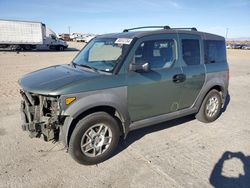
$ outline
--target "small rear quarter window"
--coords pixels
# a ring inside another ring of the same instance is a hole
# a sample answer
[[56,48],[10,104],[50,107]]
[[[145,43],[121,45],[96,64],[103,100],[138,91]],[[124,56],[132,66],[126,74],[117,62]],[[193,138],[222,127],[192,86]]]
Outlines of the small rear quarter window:
[[221,40],[205,40],[204,43],[204,48],[205,54],[204,52],[205,58],[204,56],[205,62],[206,64],[213,63],[218,63],[225,62],[226,60],[226,50],[225,41]]

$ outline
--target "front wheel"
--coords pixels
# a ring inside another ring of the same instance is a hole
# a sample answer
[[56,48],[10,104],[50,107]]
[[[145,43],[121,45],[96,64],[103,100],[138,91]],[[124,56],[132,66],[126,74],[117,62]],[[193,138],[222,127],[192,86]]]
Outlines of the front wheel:
[[61,46],[58,46],[55,48],[59,51],[64,51],[65,47],[60,45]]
[[222,104],[222,100],[221,95],[218,90],[213,89],[207,94],[203,101],[198,113],[196,115],[196,119],[197,119],[202,122],[207,123],[215,121],[220,115],[221,114]]
[[103,112],[96,112],[85,117],[78,122],[71,136],[69,144],[69,152],[74,160],[81,164],[87,165],[91,165],[96,164],[102,162],[111,157],[117,146],[119,142],[120,132],[119,126],[117,121],[111,116],[107,113]]

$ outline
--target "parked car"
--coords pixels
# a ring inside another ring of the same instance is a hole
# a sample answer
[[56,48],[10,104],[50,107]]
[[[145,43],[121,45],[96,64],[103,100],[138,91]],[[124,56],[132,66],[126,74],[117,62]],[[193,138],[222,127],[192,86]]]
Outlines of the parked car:
[[70,40],[72,41],[76,41],[77,38],[82,37],[86,34],[83,33],[71,33],[70,36]]
[[84,38],[84,42],[87,43],[91,40],[96,37],[96,35],[90,34],[91,35],[86,35]]
[[85,42],[85,37],[83,36],[79,36],[74,39],[76,42]]
[[70,41],[70,35],[65,33],[61,34],[59,34],[59,39],[63,40],[64,41]]
[[248,45],[244,45],[242,48],[242,49],[249,50],[250,50],[250,44],[246,44]]
[[241,44],[232,44],[232,49],[242,49],[243,45]]
[[78,42],[83,42],[88,43],[91,39],[95,38],[95,35],[91,34],[85,34],[87,35],[82,35],[75,38],[75,41]]
[[19,80],[21,88],[22,101],[21,113],[23,121],[22,129],[29,132],[31,137],[43,137],[45,141],[63,141],[73,159],[79,163],[89,165],[96,164],[106,160],[113,154],[121,138],[125,138],[130,131],[192,114],[201,122],[209,123],[215,121],[220,115],[228,92],[229,74],[229,69],[226,56],[225,41],[223,37],[198,31],[194,28],[186,29],[165,26],[160,29],[148,31],[132,31],[140,28],[127,29],[120,33],[100,35],[95,38],[85,45],[81,52],[69,64],[52,66],[26,75]]
[[227,44],[226,47],[226,49],[232,49],[232,45],[231,44]]

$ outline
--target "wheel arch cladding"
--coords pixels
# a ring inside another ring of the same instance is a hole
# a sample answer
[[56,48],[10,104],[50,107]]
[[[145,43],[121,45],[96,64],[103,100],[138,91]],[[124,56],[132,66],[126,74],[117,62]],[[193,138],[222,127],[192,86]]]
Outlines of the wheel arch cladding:
[[205,89],[204,87],[202,94],[199,97],[196,103],[197,110],[199,110],[201,106],[203,101],[209,92],[214,89],[222,93],[222,95],[221,95],[223,103],[224,103],[224,99],[225,99],[224,93],[226,93],[225,90],[225,89],[222,85],[216,84],[212,85],[211,83],[211,85],[207,85]]
[[112,116],[116,120],[118,121],[119,128],[122,134],[126,132],[126,129],[122,122],[123,117],[114,107],[110,106],[98,106],[91,108],[85,111],[84,111],[71,121],[71,123],[67,125],[67,134],[65,140],[66,138],[66,144],[68,145],[73,131],[74,131],[76,124],[82,119],[87,116],[96,112],[105,112]]
[[220,91],[222,95],[222,98],[223,104],[226,97],[228,90],[228,71],[221,71],[217,72],[208,72],[206,75],[206,80],[202,89],[201,88],[201,92],[198,97],[195,103],[195,108],[196,106],[197,110],[199,109],[202,103],[202,102],[210,90],[211,91],[212,89],[216,89]]
[[65,110],[64,115],[68,116],[67,117],[62,128],[61,140],[62,139],[66,145],[68,145],[70,137],[78,121],[88,115],[95,112],[103,111],[109,114],[114,117],[118,122],[119,120],[120,129],[126,137],[128,131],[128,127],[130,120],[129,115],[127,109],[127,88],[123,87],[121,88],[109,89],[105,91],[98,91],[85,93],[84,96],[78,96],[79,99],[77,100]]

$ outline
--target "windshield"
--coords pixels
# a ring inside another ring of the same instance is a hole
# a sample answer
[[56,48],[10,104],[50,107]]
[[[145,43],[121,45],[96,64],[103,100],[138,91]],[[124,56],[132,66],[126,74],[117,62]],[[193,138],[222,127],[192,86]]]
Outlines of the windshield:
[[91,68],[99,71],[112,72],[114,68],[123,58],[125,53],[127,53],[128,48],[130,43],[131,43],[132,39],[126,39],[126,41],[114,38],[114,39],[113,39],[98,38],[94,39],[86,45],[83,49],[76,57],[73,61],[74,64],[85,67],[89,67]]

